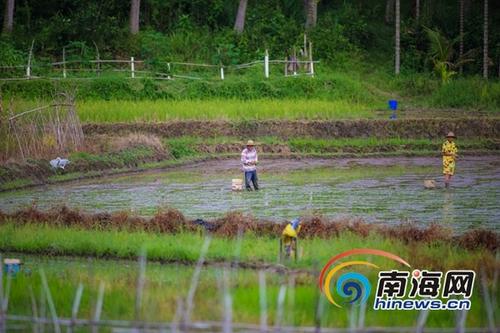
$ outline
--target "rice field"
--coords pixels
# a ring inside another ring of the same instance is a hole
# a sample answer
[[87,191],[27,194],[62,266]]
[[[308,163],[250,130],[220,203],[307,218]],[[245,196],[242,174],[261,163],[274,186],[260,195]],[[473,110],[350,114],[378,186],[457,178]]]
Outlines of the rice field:
[[[135,289],[139,273],[138,263],[130,260],[145,248],[149,262],[147,266],[144,293],[139,319],[149,321],[172,321],[176,312],[177,299],[186,297],[194,267],[179,263],[184,260],[195,261],[199,255],[204,236],[193,234],[163,235],[121,232],[94,232],[65,228],[54,228],[37,225],[22,227],[15,231],[14,225],[5,225],[1,227],[0,239],[4,248],[8,236],[12,236],[27,249],[34,250],[44,242],[50,242],[54,251],[64,250],[71,255],[78,255],[78,249],[92,249],[104,257],[119,252],[126,260],[117,260],[89,258],[38,256],[11,253],[24,261],[24,270],[12,282],[12,292],[9,304],[9,313],[31,315],[30,288],[39,302],[42,290],[39,272],[44,269],[59,317],[70,317],[71,307],[77,285],[82,282],[84,290],[79,317],[89,318],[95,310],[95,301],[99,284],[105,285],[103,319],[127,319],[134,318]],[[377,237],[363,238],[347,233],[336,239],[325,240],[313,239],[301,241],[300,246],[303,250],[298,263],[290,263],[295,271],[277,270],[277,239],[247,235],[241,241],[215,238],[211,240],[206,260],[232,260],[237,258],[243,262],[255,261],[271,264],[269,268],[259,268],[266,273],[267,287],[268,325],[277,324],[277,301],[280,288],[283,284],[287,286],[285,301],[286,315],[282,324],[294,326],[313,326],[315,322],[315,305],[319,294],[314,271],[334,254],[356,247],[368,247],[387,250],[405,258],[415,267],[428,269],[473,268],[480,262],[486,267],[493,267],[494,255],[480,250],[465,251],[450,245],[436,244],[422,244],[417,248]],[[230,293],[232,298],[234,322],[258,324],[260,316],[258,270],[233,268],[229,272]],[[222,320],[223,315],[221,282],[223,271],[221,265],[209,265],[202,269],[194,300],[192,319],[196,321]],[[395,317],[392,312],[376,312],[368,306],[365,326],[395,326],[412,327],[419,311],[403,311]],[[350,306],[338,310],[325,301],[321,324],[328,327],[349,327]],[[479,291],[474,290],[472,301],[473,306],[467,317],[467,327],[484,327],[488,325],[484,302]],[[449,311],[432,311],[428,319],[427,327],[453,327],[456,313]],[[177,263],[161,264],[153,260],[165,260],[176,259]],[[372,258],[373,262],[382,266],[388,263],[382,259]],[[375,273],[366,271],[371,280]],[[481,288],[478,282],[474,288]]]
[[335,101],[315,100],[283,100],[261,99],[244,101],[238,100],[219,100],[151,100],[137,101],[115,100],[108,101],[98,100],[79,101],[77,107],[80,118],[84,122],[110,123],[117,122],[156,122],[178,120],[211,120],[218,119],[231,120],[258,119],[344,119],[375,118],[376,114],[369,105],[358,104],[348,101],[339,100]]

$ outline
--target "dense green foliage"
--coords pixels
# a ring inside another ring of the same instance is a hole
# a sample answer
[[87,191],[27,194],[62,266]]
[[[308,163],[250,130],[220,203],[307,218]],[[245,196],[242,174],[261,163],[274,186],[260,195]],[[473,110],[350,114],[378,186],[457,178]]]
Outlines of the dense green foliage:
[[[265,49],[269,49],[272,58],[282,59],[295,48],[299,50],[303,45],[305,14],[303,1],[249,1],[243,34],[234,33],[233,28],[238,2],[231,0],[164,1],[152,0],[141,1],[140,31],[138,35],[130,36],[128,29],[130,2],[113,0],[93,1],[63,1],[44,0],[33,2],[16,1],[13,33],[0,41],[0,64],[24,64],[32,41],[35,40],[35,63],[50,60],[60,60],[65,46],[67,60],[88,60],[96,58],[96,46],[102,59],[135,56],[153,64],[161,60],[176,61],[198,61],[216,64],[220,62],[226,65],[260,59]],[[378,0],[367,2],[362,0],[348,1],[319,1],[317,26],[309,31],[309,38],[314,43],[314,56],[336,68],[347,68],[354,64],[375,63],[391,67],[393,60],[393,13],[389,13],[389,21],[385,22],[386,0]],[[415,1],[401,1],[402,32],[402,64],[404,71],[432,71],[433,65],[430,57],[432,50],[424,26],[440,32],[448,40],[455,39],[459,33],[459,6],[456,0],[422,2],[420,21],[415,20]],[[465,51],[476,50],[473,61],[466,65],[466,73],[477,74],[481,71],[482,24],[483,16],[481,3],[465,1]],[[500,54],[500,3],[490,0],[490,55],[493,73],[497,67]]]
[[[165,1],[141,0],[140,33],[131,36],[128,25],[130,2],[111,0],[81,2],[44,0],[35,2],[16,1],[13,32],[0,37],[0,66],[16,65],[21,67],[0,70],[1,77],[23,77],[31,44],[34,39],[33,75],[58,78],[57,80],[3,81],[0,85],[2,95],[34,99],[49,99],[57,91],[75,91],[78,100],[214,99],[307,99],[314,98],[336,101],[342,111],[350,104],[357,110],[347,118],[355,117],[358,111],[384,108],[388,99],[397,98],[406,106],[498,110],[500,106],[500,85],[496,79],[487,82],[478,78],[482,71],[483,21],[482,4],[465,1],[464,13],[465,27],[464,43],[465,57],[458,57],[459,13],[458,1],[421,2],[420,19],[415,19],[415,1],[401,1],[401,42],[402,72],[398,77],[394,77],[394,13],[386,11],[386,0],[319,1],[317,26],[307,30],[308,40],[312,42],[314,58],[322,62],[316,66],[317,76],[313,79],[306,77],[284,78],[282,64],[271,66],[271,78],[264,81],[262,64],[245,70],[226,67],[226,80],[220,81],[218,68],[168,67],[166,62],[185,61],[227,66],[262,59],[267,48],[272,59],[282,59],[303,48],[305,13],[303,1],[249,1],[244,31],[240,35],[233,30],[238,2],[230,0]],[[103,71],[97,78],[97,67],[89,61],[97,59],[129,59],[130,55],[145,61],[143,68],[156,72],[196,76],[202,80],[188,80],[184,78],[168,81],[147,78],[131,80],[129,73],[115,72],[107,64],[99,68]],[[496,78],[500,55],[500,3],[490,1],[489,38],[490,78]],[[68,65],[68,79],[63,80],[60,65],[56,71],[47,63],[62,60],[63,47]],[[82,80],[78,78],[95,74],[94,80]],[[463,74],[456,73],[461,62],[464,66]]]

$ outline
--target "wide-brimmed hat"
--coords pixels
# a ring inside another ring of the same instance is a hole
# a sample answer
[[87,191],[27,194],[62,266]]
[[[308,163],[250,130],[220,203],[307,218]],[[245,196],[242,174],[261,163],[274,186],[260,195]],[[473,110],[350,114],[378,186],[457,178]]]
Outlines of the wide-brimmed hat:
[[446,135],[446,138],[456,138],[455,134],[451,131]]
[[246,144],[246,146],[255,146],[255,144],[253,140],[248,140]]

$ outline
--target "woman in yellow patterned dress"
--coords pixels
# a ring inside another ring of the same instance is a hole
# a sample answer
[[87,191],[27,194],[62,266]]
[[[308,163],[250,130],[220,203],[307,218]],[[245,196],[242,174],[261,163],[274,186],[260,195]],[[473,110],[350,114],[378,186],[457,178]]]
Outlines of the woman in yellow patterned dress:
[[451,179],[455,172],[455,162],[457,155],[458,150],[454,140],[456,137],[453,132],[449,132],[446,137],[447,140],[443,143],[442,147],[443,163],[443,170],[445,185],[445,187],[449,187]]

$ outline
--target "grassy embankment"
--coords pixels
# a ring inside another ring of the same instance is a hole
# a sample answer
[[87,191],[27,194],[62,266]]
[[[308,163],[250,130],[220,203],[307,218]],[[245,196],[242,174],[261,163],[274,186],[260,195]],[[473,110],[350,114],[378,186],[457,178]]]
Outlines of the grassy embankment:
[[203,119],[341,119],[387,117],[387,114],[374,115],[374,110],[387,110],[387,99],[398,99],[401,109],[464,109],[475,115],[480,111],[488,115],[496,115],[500,109],[500,83],[494,80],[487,82],[475,77],[457,79],[445,84],[427,74],[402,75],[395,78],[391,71],[357,66],[351,70],[334,70],[327,65],[319,67],[316,77],[290,77],[272,76],[267,80],[263,79],[260,72],[229,76],[223,81],[193,80],[156,81],[151,79],[130,79],[117,76],[111,76],[86,80],[75,80],[53,81],[41,80],[4,82],[0,88],[7,99],[13,99],[16,109],[24,110],[38,100],[46,100],[57,91],[75,91],[81,116],[84,121],[97,121],[118,122],[142,120]]

